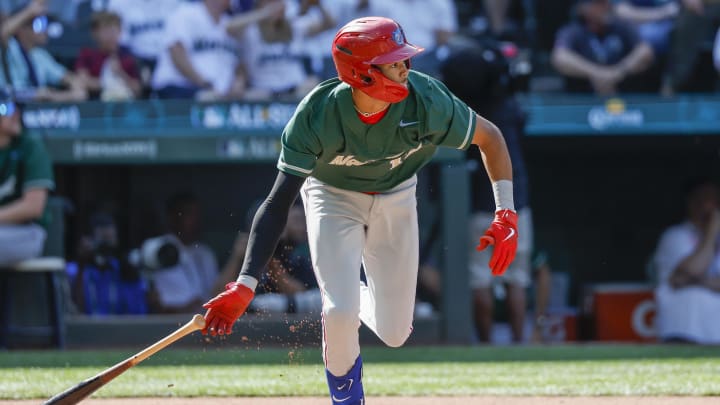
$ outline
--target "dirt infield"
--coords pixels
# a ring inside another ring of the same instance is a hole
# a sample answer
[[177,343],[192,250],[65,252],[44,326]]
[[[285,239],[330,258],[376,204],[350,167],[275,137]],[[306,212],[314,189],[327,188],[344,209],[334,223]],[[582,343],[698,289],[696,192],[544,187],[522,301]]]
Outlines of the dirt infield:
[[[719,397],[685,397],[681,396],[663,397],[547,397],[495,396],[478,396],[476,397],[380,397],[368,398],[367,402],[371,405],[468,405],[476,404],[485,405],[569,405],[573,404],[592,405],[709,405],[718,403]],[[268,405],[281,404],[290,402],[294,405],[326,405],[330,402],[328,398],[306,397],[252,398],[219,398],[134,398],[112,399],[98,399],[86,400],[82,404],[91,405],[204,405],[211,404],[234,405]],[[36,405],[42,401],[0,401],[0,405]]]

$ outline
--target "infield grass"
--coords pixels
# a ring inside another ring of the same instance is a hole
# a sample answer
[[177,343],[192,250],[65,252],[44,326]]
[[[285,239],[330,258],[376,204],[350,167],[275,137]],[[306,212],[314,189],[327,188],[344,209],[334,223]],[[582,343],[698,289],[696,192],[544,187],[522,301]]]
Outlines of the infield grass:
[[[561,346],[441,347],[408,347],[398,349],[363,347],[366,391],[375,395],[648,395],[720,395],[720,347],[669,345],[565,345]],[[95,393],[95,397],[167,396],[324,396],[327,389],[319,350],[270,348],[252,349],[211,347],[197,350],[166,349],[123,374]],[[73,351],[22,351],[0,352],[0,399],[22,399],[47,398],[134,354],[137,350]]]

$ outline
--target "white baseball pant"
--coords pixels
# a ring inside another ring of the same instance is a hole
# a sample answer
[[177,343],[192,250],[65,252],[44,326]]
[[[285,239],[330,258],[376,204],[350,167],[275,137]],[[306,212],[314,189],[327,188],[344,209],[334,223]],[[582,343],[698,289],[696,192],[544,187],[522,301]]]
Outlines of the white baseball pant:
[[[322,293],[323,357],[326,367],[333,375],[340,376],[347,373],[360,353],[358,328],[361,320],[386,344],[393,347],[401,346],[411,334],[417,277],[419,246],[415,190],[417,180],[414,176],[387,192],[373,195],[337,188],[310,177],[304,183],[301,194],[305,208],[309,243],[315,275]],[[360,282],[361,262],[366,271],[367,287]]]

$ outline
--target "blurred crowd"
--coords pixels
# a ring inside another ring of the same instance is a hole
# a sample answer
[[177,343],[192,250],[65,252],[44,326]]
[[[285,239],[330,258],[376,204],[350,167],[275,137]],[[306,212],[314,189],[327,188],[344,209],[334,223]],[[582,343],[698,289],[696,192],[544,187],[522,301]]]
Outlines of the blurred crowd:
[[[674,94],[680,92],[711,92],[717,90],[718,75],[712,64],[720,70],[720,0],[562,0],[557,6],[563,17],[553,24],[541,23],[541,5],[531,0],[334,0],[75,0],[68,2],[49,0],[4,0],[0,9],[3,14],[1,32],[4,60],[0,84],[8,85],[7,75],[19,98],[35,101],[125,100],[150,97],[207,100],[257,100],[298,99],[319,82],[335,75],[329,45],[336,30],[351,19],[365,15],[382,15],[395,19],[403,26],[409,39],[428,50],[415,62],[418,69],[434,75],[439,64],[454,50],[474,43],[492,41],[500,44],[506,57],[512,61],[512,74],[520,79],[521,90],[595,93],[605,95],[627,92]],[[557,85],[532,88],[532,77],[553,76]],[[553,37],[552,45],[541,44],[537,38]]]
[[[143,98],[253,101],[298,100],[319,82],[335,76],[329,49],[334,33],[351,18],[379,14],[399,21],[409,41],[427,50],[412,61],[414,68],[441,77],[454,93],[501,128],[512,156],[521,239],[516,262],[502,279],[492,279],[486,265],[489,257],[470,252],[470,282],[476,338],[483,343],[491,341],[496,304],[504,299],[513,342],[528,339],[524,329],[531,308],[534,341],[545,339],[551,271],[546,254],[534,251],[528,180],[521,148],[525,117],[514,94],[535,91],[532,79],[545,75],[557,79],[557,86],[543,87],[543,91],[592,94],[647,93],[668,96],[683,92],[717,92],[720,67],[720,0],[564,0],[566,17],[550,28],[536,20],[541,3],[530,0],[99,0],[90,1],[2,0],[0,87],[13,89],[13,98],[3,90],[0,105],[0,164],[16,155],[27,157],[26,190],[8,186],[3,200],[2,186],[16,171],[0,166],[0,239],[13,221],[33,219],[40,225],[22,231],[36,236],[31,256],[37,256],[45,234],[41,226],[47,194],[55,186],[46,152],[40,143],[16,139],[21,130],[14,101],[50,102],[123,101]],[[249,223],[238,233],[231,252],[219,264],[214,252],[202,239],[202,202],[191,192],[179,192],[166,200],[162,231],[132,249],[121,248],[117,226],[119,210],[104,206],[87,216],[83,235],[70,255],[67,271],[74,312],[94,315],[192,312],[236,278],[245,253]],[[663,235],[655,260],[660,280],[660,308],[673,319],[661,318],[663,338],[720,343],[719,330],[703,331],[704,323],[673,314],[672,309],[695,305],[711,312],[720,309],[718,278],[720,219],[717,185],[706,181],[689,189],[689,221]],[[293,207],[284,234],[250,310],[260,312],[312,313],[320,310],[320,295],[312,272],[302,207]],[[485,229],[495,210],[479,153],[468,152],[467,161],[473,182],[470,233]],[[432,254],[423,254],[420,272],[418,317],[438,310],[441,278]],[[539,44],[542,29],[553,39],[550,47]],[[529,305],[528,289],[532,289],[535,302]],[[21,146],[24,155],[11,154]]]

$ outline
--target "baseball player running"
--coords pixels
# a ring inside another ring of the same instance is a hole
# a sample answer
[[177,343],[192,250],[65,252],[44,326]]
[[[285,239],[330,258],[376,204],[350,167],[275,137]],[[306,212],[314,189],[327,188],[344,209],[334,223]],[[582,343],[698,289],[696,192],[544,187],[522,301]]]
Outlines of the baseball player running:
[[[250,232],[247,254],[237,281],[227,284],[226,290],[205,304],[207,325],[203,333],[230,334],[234,323],[245,311],[254,294],[254,289],[274,250],[287,218],[289,209],[299,193],[304,203],[313,268],[322,294],[323,356],[332,404],[355,405],[364,403],[358,328],[362,320],[386,345],[400,347],[411,334],[418,265],[418,227],[415,192],[417,171],[431,159],[438,146],[466,149],[471,143],[479,146],[492,185],[497,208],[493,222],[479,242],[478,250],[495,245],[489,265],[493,274],[502,274],[514,258],[517,244],[517,216],[513,206],[511,161],[501,133],[494,125],[478,115],[456,97],[439,80],[409,69],[411,58],[424,50],[408,43],[398,22],[382,17],[367,17],[351,21],[337,32],[332,45],[332,55],[339,77],[322,82],[304,98],[283,131],[281,152],[277,165],[279,172],[270,193],[257,211]],[[367,283],[360,283],[361,264],[365,271]]]

